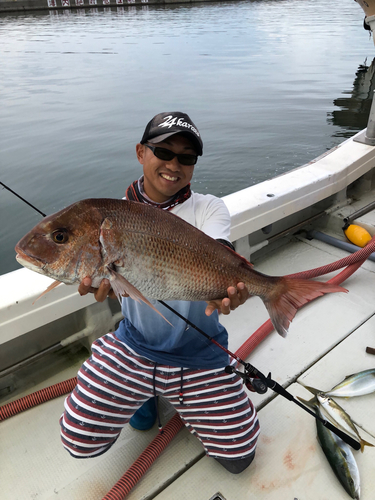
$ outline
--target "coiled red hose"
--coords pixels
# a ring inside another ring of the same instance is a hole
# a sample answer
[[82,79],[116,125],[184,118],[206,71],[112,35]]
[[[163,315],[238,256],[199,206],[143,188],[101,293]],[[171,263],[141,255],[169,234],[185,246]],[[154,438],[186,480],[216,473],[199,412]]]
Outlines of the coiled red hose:
[[[128,470],[102,500],[123,500],[164,449],[184,425],[179,415],[175,414],[165,427],[163,434],[158,434]],[[294,278],[312,278],[335,271],[343,267],[349,266],[328,282],[332,284],[339,285],[355,272],[365,261],[369,255],[375,251],[375,235],[370,242],[363,248],[352,254],[340,260],[318,268],[289,275]],[[0,421],[36,405],[72,391],[77,383],[76,377],[63,382],[59,383],[8,404],[0,408]],[[273,331],[273,325],[269,319],[260,327],[249,338],[235,353],[240,357],[245,360],[255,348],[267,335]]]
[[[265,323],[250,336],[240,347],[236,352],[236,355],[245,360],[249,355],[274,329],[270,318]],[[339,274],[326,282],[335,285],[339,285],[351,276],[365,261],[367,257],[357,262],[353,262]],[[312,270],[294,274],[288,276],[295,278],[305,277],[310,274],[310,277],[315,277],[320,275],[320,274],[316,274],[317,270],[322,268],[318,268]],[[324,275],[332,271],[328,270],[323,273]],[[322,266],[325,268],[328,266]],[[375,241],[374,246],[375,248]]]
[[163,428],[163,433],[157,435],[141,454],[138,458],[121,478],[112,488],[102,500],[122,500],[146,472],[151,465],[184,425],[178,413],[176,413]]
[[0,422],[21,412],[45,402],[71,392],[77,384],[77,377],[72,378],[67,380],[53,385],[35,392],[19,399],[13,402],[7,404],[0,407]]
[[[337,275],[329,280],[328,283],[335,285],[339,285],[351,276],[366,260],[375,250],[375,235],[366,246],[358,251],[343,258],[335,262],[316,268],[310,270],[304,271],[289,275],[287,277],[300,279],[304,278],[309,279],[333,272],[343,267],[348,266]],[[274,329],[270,319],[269,319],[245,341],[235,353],[244,360]]]
[[[375,251],[375,235],[370,242],[362,249],[336,262],[314,269],[291,275],[288,277],[301,278],[310,278],[329,273],[346,266],[349,266],[328,282],[332,284],[339,285],[355,272],[365,261],[370,254]],[[126,496],[136,484],[141,476],[134,478],[132,469],[139,461],[143,464],[144,474],[164,448],[163,443],[163,435],[159,435],[150,443],[149,448],[154,442],[156,446],[160,446],[160,451],[157,456],[150,456],[146,449],[109,492],[102,500],[123,500]],[[245,360],[258,344],[263,340],[272,332],[274,328],[270,320],[267,320],[259,329],[254,332],[244,344],[234,353]],[[184,425],[177,413],[173,418],[179,420],[181,424],[177,427],[172,437],[168,437],[168,444]],[[144,460],[147,460],[147,468],[144,470]],[[111,496],[115,493],[123,496]],[[173,420],[171,419],[167,425]]]

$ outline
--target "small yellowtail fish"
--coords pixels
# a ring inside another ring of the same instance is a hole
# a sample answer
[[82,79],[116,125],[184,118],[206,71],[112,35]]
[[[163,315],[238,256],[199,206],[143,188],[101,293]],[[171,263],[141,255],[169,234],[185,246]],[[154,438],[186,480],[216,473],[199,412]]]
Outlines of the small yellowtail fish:
[[[318,441],[334,473],[344,488],[351,498],[358,500],[360,499],[360,477],[358,467],[351,448],[342,440],[327,428],[318,420],[316,420],[317,432]],[[298,397],[301,402],[313,408],[318,416],[324,419],[315,397],[310,402]]]
[[365,451],[364,450],[364,446],[369,446],[373,447],[374,445],[362,439],[356,427],[351,418],[343,408],[339,405],[331,398],[324,393],[319,391],[313,387],[303,386],[308,390],[316,396],[311,400],[312,404],[315,398],[318,403],[319,403],[329,417],[332,423],[336,424],[343,430],[349,434],[357,437],[360,443],[361,447],[361,452]]
[[353,397],[365,395],[375,392],[375,368],[362,371],[355,374],[349,375],[341,382],[335,386],[329,391],[324,393],[328,396],[341,397]]

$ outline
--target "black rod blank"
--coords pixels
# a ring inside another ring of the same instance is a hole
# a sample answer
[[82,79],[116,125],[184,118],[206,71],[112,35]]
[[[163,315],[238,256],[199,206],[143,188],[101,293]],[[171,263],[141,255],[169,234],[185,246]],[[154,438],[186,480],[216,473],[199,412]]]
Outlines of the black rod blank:
[[22,197],[6,185],[4,183],[0,182],[0,186],[1,185],[6,189],[16,196],[39,213],[41,215],[44,217],[46,217],[46,215],[37,208]]

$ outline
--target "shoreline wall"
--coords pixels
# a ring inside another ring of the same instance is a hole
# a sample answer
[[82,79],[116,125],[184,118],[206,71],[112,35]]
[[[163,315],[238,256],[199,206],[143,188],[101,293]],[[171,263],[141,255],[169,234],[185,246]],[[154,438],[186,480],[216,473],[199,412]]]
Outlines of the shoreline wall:
[[208,0],[0,0],[0,13],[25,12],[39,10],[47,10],[54,11],[72,9],[86,9],[116,7],[126,7],[140,5],[165,5],[177,3],[190,3],[203,2]]

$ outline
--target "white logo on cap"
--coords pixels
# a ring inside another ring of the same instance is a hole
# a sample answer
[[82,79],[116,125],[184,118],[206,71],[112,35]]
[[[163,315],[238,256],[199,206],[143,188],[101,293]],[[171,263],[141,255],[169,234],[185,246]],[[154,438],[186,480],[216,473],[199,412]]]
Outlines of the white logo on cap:
[[172,115],[168,115],[170,116],[165,117],[164,122],[158,125],[158,127],[170,128],[174,126],[182,127],[190,129],[193,132],[199,137],[200,135],[197,129],[191,124],[185,121],[183,121],[183,118],[173,117]]

